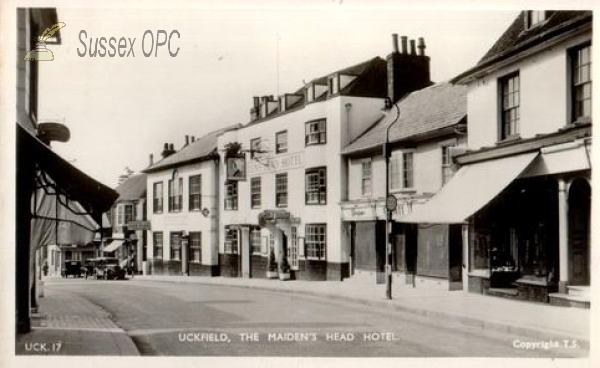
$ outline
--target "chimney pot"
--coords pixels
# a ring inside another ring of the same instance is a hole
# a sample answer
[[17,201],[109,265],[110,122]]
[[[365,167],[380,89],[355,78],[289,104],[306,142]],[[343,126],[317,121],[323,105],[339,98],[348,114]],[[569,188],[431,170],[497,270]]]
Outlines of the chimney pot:
[[416,49],[415,40],[410,40],[410,43],[411,55],[416,55]]
[[398,41],[398,35],[394,33],[393,35],[392,33],[393,45],[393,51],[394,53],[398,53],[399,52]]
[[253,96],[253,104],[255,108],[259,106],[260,104],[260,98],[257,96]]
[[195,142],[195,136],[191,136],[191,141],[192,143]]
[[424,56],[425,54],[425,48],[426,48],[425,44],[424,39],[423,37],[419,37],[418,40],[418,53],[420,56]]
[[169,151],[171,151],[171,153],[175,151],[174,149],[174,145],[175,144],[171,143],[169,145]]
[[153,165],[153,154],[150,154],[149,157],[149,164],[150,166]]
[[169,148],[168,143],[164,143],[164,150],[168,150]]
[[402,49],[402,54],[406,54],[408,52],[407,49],[407,40],[408,40],[407,36],[403,36],[401,37]]
[[185,135],[185,144],[186,146],[189,145],[189,135]]

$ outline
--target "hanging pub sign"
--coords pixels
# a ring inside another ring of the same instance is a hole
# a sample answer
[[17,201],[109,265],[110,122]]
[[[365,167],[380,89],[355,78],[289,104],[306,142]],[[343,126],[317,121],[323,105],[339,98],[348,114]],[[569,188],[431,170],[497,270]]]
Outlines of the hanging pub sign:
[[231,142],[224,146],[226,151],[225,157],[226,173],[227,181],[245,181],[246,177],[246,163],[245,156],[242,152],[241,148],[241,144],[237,142]]
[[244,156],[233,156],[231,157],[226,157],[225,162],[226,162],[226,166],[227,180],[232,181],[245,181],[246,177],[246,161]]

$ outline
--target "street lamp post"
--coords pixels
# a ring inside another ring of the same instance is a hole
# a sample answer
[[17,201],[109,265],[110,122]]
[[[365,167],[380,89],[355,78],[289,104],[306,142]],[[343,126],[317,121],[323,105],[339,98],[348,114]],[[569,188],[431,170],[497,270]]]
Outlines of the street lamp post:
[[391,127],[399,120],[400,114],[399,108],[390,98],[386,98],[385,103],[385,108],[390,110],[393,105],[396,109],[396,118],[387,126],[385,140],[383,147],[383,151],[385,159],[385,187],[386,221],[386,247],[385,262],[386,284],[386,299],[392,299],[392,277],[391,266],[392,262],[391,258],[392,254],[392,212],[396,209],[397,203],[397,198],[389,193],[389,169],[391,154],[391,149],[389,141],[389,132]]

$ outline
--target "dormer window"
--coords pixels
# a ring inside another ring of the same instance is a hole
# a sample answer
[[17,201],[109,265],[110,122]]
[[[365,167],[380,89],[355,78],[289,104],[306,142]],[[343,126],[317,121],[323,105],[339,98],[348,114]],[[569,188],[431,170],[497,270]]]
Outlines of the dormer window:
[[547,18],[548,12],[546,11],[536,11],[532,10],[526,12],[526,20],[525,29],[529,29],[538,25],[542,24]]
[[333,95],[339,92],[339,77],[336,73],[336,75],[330,76],[328,79],[328,87],[329,95]]
[[308,102],[312,102],[314,99],[314,86],[313,84],[309,84],[307,87],[306,92],[306,101]]

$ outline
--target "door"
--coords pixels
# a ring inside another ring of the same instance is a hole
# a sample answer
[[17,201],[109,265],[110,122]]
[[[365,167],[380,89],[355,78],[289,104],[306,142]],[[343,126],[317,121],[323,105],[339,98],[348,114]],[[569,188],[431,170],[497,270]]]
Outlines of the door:
[[569,258],[569,282],[571,285],[590,286],[590,220],[591,198],[591,190],[589,184],[584,179],[580,179],[573,182],[569,190],[569,243],[570,247]]

